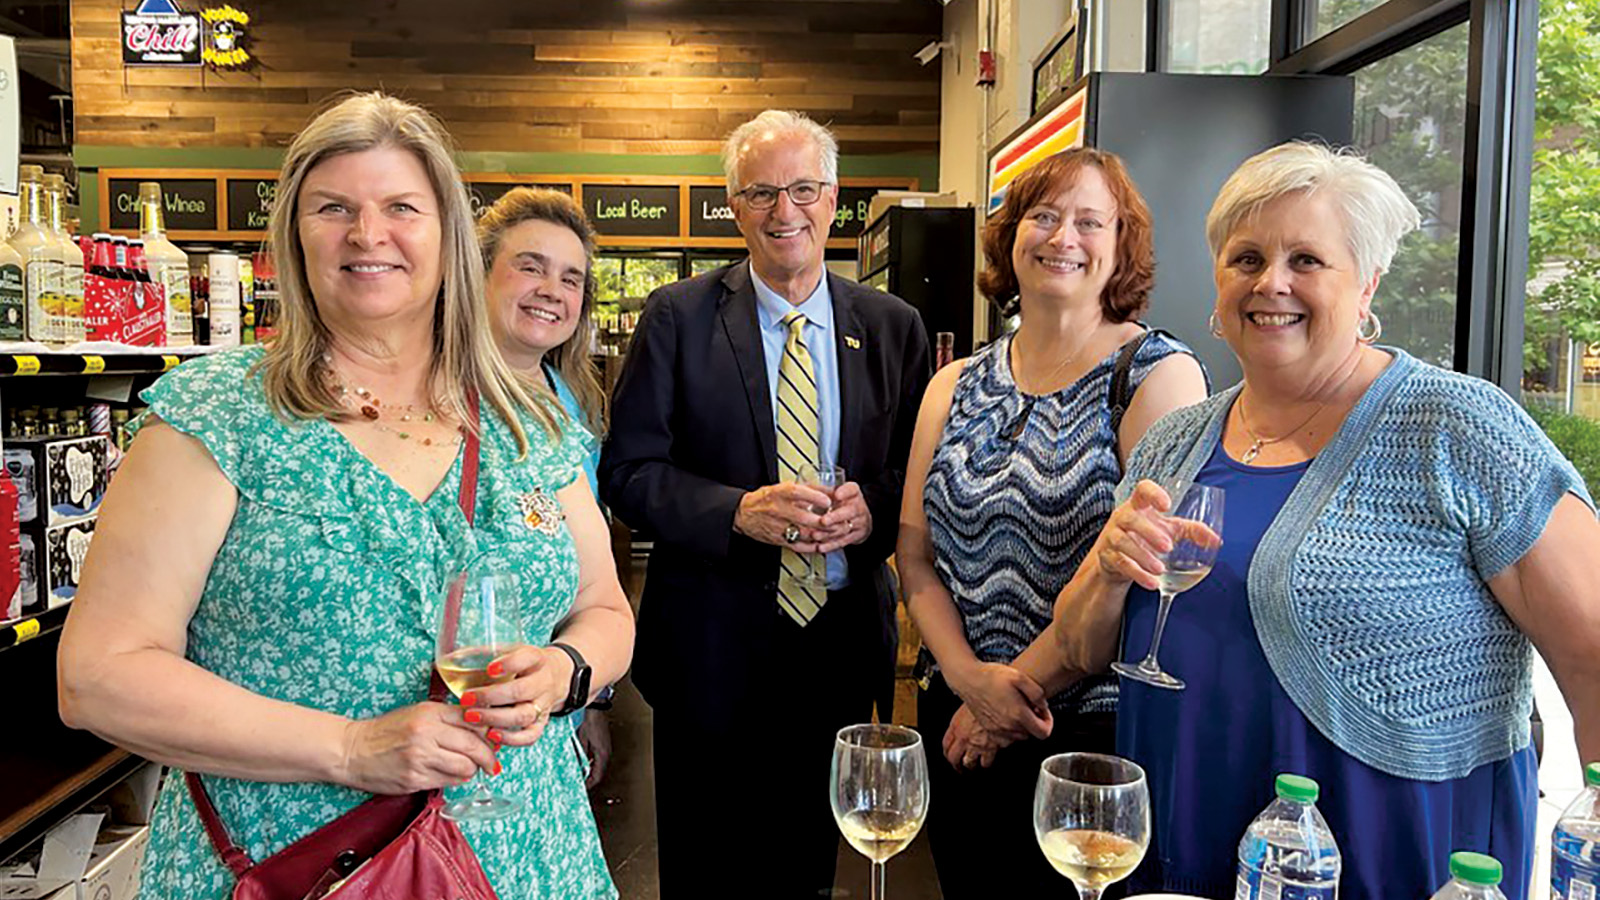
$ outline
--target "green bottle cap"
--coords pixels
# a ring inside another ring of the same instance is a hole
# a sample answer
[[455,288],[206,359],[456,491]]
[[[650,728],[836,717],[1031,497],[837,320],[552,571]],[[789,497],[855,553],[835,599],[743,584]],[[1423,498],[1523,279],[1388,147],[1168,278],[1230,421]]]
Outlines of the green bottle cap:
[[1502,879],[1503,872],[1501,863],[1493,857],[1479,853],[1462,851],[1453,853],[1450,857],[1450,873],[1455,878],[1468,883],[1480,885],[1498,885]]
[[1279,774],[1275,784],[1277,797],[1304,803],[1313,803],[1318,799],[1320,791],[1318,783],[1310,778],[1293,774]]
[[1594,762],[1587,766],[1585,771],[1586,783],[1590,786],[1600,787],[1600,762]]

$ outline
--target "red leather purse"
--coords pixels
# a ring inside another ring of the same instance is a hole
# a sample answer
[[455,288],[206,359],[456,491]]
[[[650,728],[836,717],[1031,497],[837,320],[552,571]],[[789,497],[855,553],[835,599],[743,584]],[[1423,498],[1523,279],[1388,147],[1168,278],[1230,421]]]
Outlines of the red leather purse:
[[[456,823],[442,816],[443,801],[439,790],[396,796],[376,796],[257,864],[236,844],[232,843],[198,775],[186,772],[186,781],[197,811],[218,854],[238,880],[232,896],[236,900],[317,900],[339,898],[376,900],[498,900],[476,856]],[[466,437],[459,500],[470,526],[473,519],[479,460],[479,440],[471,430]],[[449,693],[436,672],[432,679],[429,698],[444,703]],[[459,611],[461,593],[452,591],[446,603]],[[475,395],[468,404],[476,421],[477,405]]]

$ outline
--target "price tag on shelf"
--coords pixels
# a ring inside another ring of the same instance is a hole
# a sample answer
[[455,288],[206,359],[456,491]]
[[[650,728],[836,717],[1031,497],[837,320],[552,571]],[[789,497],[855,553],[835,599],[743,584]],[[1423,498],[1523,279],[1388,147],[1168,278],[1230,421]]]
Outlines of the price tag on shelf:
[[13,627],[16,635],[15,644],[20,644],[37,636],[40,631],[40,626],[36,617],[22,621]]
[[16,371],[16,375],[30,375],[39,373],[41,366],[39,357],[30,355],[20,355],[15,357]]
[[162,371],[166,372],[176,367],[180,364],[181,360],[177,355],[162,355],[163,366]]
[[106,368],[106,362],[103,356],[95,355],[85,355],[83,358],[83,374],[99,374],[104,372]]

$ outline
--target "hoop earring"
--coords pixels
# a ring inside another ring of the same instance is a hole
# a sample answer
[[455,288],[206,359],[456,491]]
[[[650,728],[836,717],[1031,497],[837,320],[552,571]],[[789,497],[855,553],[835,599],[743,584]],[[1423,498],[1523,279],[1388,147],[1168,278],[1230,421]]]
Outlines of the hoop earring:
[[1215,312],[1212,312],[1209,317],[1208,322],[1209,331],[1214,338],[1222,339],[1224,336],[1216,317]]
[[[1370,345],[1375,343],[1381,337],[1383,330],[1381,321],[1375,312],[1368,310],[1358,324],[1357,338],[1360,342]],[[1362,327],[1371,322],[1371,329],[1369,333]]]

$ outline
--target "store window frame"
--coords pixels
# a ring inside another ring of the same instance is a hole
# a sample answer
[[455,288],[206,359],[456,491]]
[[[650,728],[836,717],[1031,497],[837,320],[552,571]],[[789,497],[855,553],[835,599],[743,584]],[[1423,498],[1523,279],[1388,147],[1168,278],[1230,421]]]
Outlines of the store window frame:
[[1350,74],[1466,22],[1469,26],[1468,76],[1455,320],[1454,369],[1490,380],[1518,397],[1522,378],[1522,347],[1532,159],[1538,0],[1390,0],[1308,44],[1310,3],[1305,0],[1272,0],[1273,58],[1268,74]]

